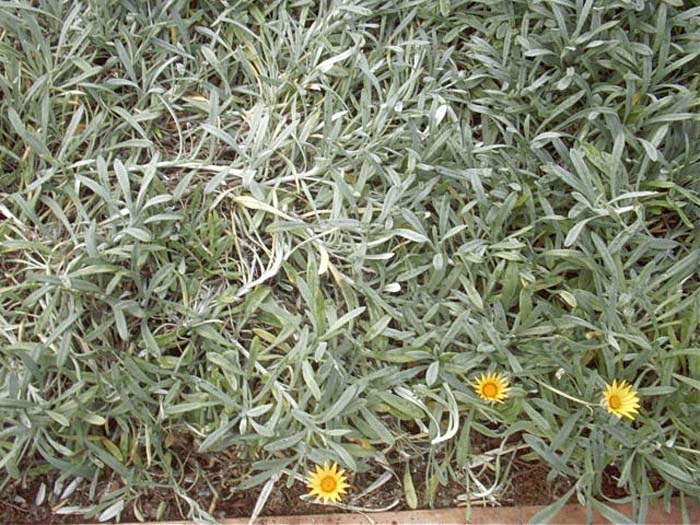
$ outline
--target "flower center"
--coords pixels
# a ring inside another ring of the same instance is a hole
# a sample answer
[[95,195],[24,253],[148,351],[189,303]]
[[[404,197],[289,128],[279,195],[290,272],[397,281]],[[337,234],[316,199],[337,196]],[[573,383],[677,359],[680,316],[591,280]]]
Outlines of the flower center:
[[609,398],[608,403],[611,409],[619,409],[621,406],[621,401],[619,397],[619,396],[612,394]]
[[320,486],[323,491],[327,493],[330,493],[336,490],[337,485],[336,480],[330,476],[325,476],[321,481]]
[[482,391],[485,397],[489,397],[491,398],[496,396],[497,394],[497,390],[498,390],[495,384],[491,383],[487,383],[482,387]]

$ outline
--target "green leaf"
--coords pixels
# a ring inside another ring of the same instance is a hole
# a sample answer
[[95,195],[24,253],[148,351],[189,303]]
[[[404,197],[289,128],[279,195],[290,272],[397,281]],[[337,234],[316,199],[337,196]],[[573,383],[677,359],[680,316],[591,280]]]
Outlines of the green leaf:
[[539,524],[550,523],[568,502],[577,487],[574,486],[565,494],[554,502],[543,509],[539,511],[528,520],[528,524]]
[[416,492],[414,486],[412,477],[410,471],[409,463],[407,462],[405,466],[403,478],[403,482],[404,494],[406,499],[406,503],[409,508],[415,510],[418,505],[418,501]]
[[347,324],[360,315],[366,311],[366,307],[358,307],[348,312],[339,318],[333,323],[330,326],[326,332],[322,337],[323,340],[326,340],[332,337],[342,328]]

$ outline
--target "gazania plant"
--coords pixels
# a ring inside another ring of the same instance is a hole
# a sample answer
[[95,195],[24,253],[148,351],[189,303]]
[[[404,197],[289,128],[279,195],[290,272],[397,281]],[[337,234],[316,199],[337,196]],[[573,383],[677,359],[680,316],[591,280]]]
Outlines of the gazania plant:
[[634,419],[640,405],[639,398],[636,391],[624,379],[618,383],[615,378],[612,383],[603,391],[603,402],[608,412],[620,418],[625,417],[631,420]]
[[[296,483],[305,500],[367,508],[380,501],[368,489],[382,485],[420,506],[437,506],[452,490],[507,504],[500,487],[513,487],[513,500],[526,495],[519,468],[572,488],[561,499],[604,509],[611,474],[641,523],[652,499],[700,496],[700,0],[294,0],[252,1],[0,0],[0,521],[14,524],[40,506],[102,523],[132,518],[212,522],[220,511],[208,495],[212,489],[247,491],[244,512],[252,516],[290,502],[281,488]],[[473,455],[499,442],[477,469]]]
[[338,465],[334,462],[330,467],[328,462],[324,462],[323,467],[317,465],[315,471],[310,471],[307,476],[308,480],[307,486],[310,490],[309,494],[316,497],[317,501],[322,499],[325,504],[329,502],[339,503],[342,497],[350,486],[347,482],[347,478],[345,474],[345,470],[339,470]]
[[483,373],[473,382],[472,387],[482,400],[489,402],[502,404],[509,397],[508,393],[510,390],[508,378],[500,373]]

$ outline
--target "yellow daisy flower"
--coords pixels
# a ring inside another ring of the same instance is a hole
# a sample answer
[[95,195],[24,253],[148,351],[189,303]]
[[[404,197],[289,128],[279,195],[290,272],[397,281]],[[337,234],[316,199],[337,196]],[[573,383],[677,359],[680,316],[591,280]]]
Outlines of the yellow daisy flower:
[[317,501],[322,498],[326,504],[330,500],[334,502],[340,502],[342,496],[350,486],[346,481],[345,470],[338,470],[338,466],[335,462],[330,468],[328,462],[324,462],[323,468],[316,466],[316,471],[307,473],[307,479],[309,482],[306,486],[312,491],[308,494],[312,496],[317,495]]
[[636,413],[638,413],[638,409],[640,405],[638,395],[636,391],[632,389],[632,385],[623,380],[618,384],[615,378],[610,386],[609,384],[603,393],[605,406],[610,413],[615,415],[619,418],[623,416],[633,420]]
[[476,378],[472,386],[481,399],[485,401],[501,403],[510,396],[506,393],[510,390],[508,380],[502,373],[490,373],[486,374],[482,373],[480,377]]

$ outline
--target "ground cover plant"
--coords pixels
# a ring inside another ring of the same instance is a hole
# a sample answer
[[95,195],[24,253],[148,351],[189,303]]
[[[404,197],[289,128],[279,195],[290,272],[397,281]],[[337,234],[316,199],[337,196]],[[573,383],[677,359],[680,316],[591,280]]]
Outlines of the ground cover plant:
[[[257,515],[274,492],[305,485],[316,466],[339,464],[351,485],[340,503],[361,509],[377,486],[400,485],[407,506],[431,505],[446,486],[458,483],[468,504],[497,500],[509,483],[513,457],[546,465],[548,481],[569,480],[568,489],[537,519],[548,520],[564,502],[577,500],[614,521],[625,521],[605,504],[604,473],[609,471],[641,523],[651,500],[697,497],[700,484],[700,235],[700,7],[680,0],[486,0],[246,1],[13,0],[0,3],[0,461],[2,493],[41,478],[35,499],[14,506],[50,503],[57,512],[94,520],[163,517],[166,502],[150,514],[141,498],[154,488],[170,492],[191,518],[214,519],[214,505],[189,489],[199,479],[221,501],[255,490]],[[225,465],[224,476],[212,480],[203,458]],[[487,454],[474,446],[475,435],[500,443]]]

